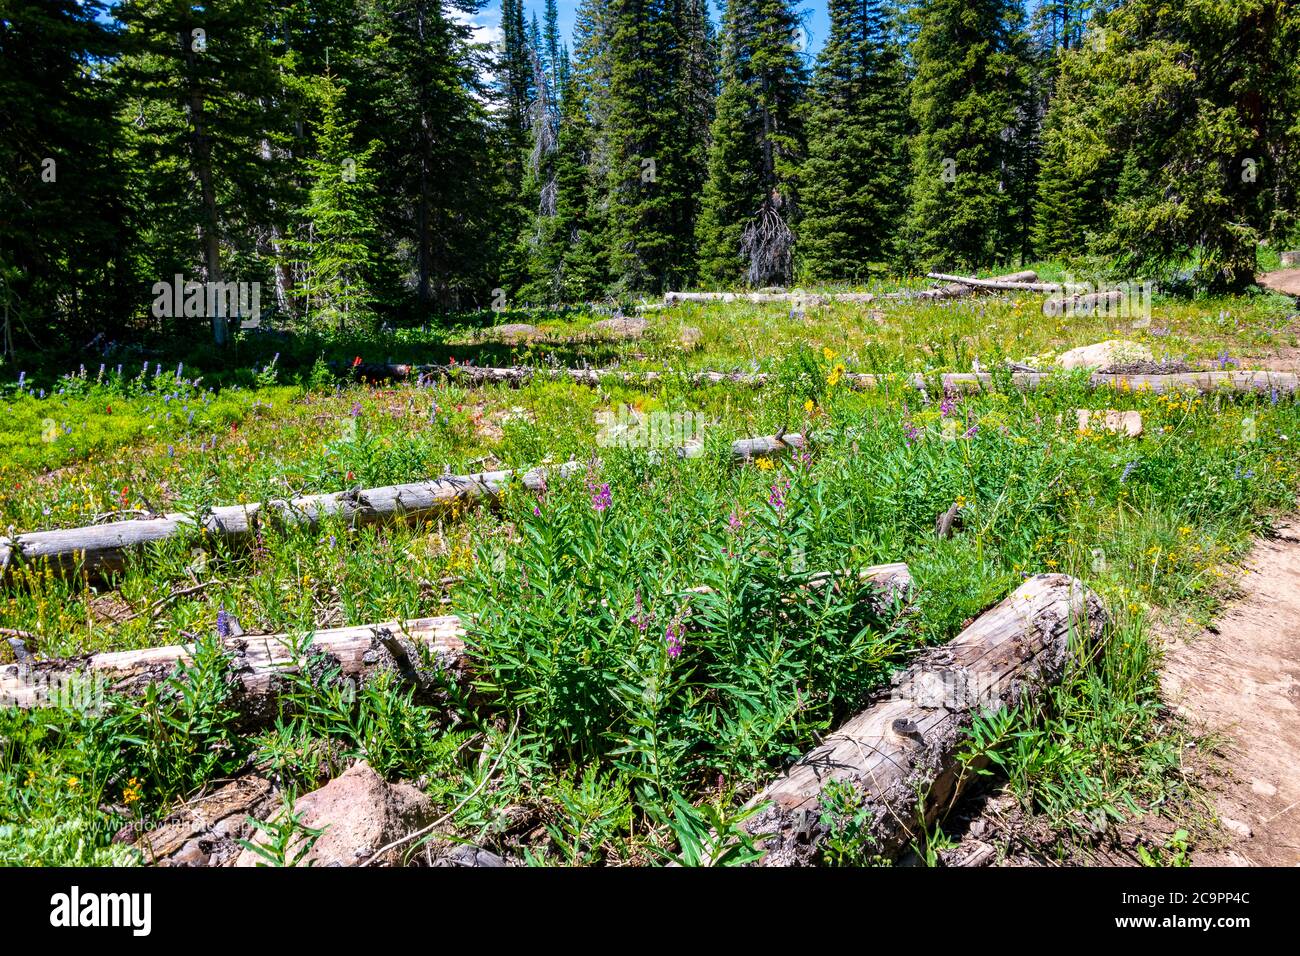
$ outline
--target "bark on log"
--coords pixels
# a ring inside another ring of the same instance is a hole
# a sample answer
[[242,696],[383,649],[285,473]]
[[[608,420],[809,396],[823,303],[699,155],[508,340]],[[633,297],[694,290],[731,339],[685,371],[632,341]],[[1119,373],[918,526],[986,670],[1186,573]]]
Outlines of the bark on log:
[[[214,508],[196,516],[176,513],[156,518],[135,519],[76,528],[24,533],[12,539],[0,538],[0,580],[9,575],[18,560],[34,563],[47,562],[63,575],[85,572],[97,575],[123,568],[129,552],[195,529],[205,531],[204,540],[217,539],[236,545],[253,539],[260,525],[313,527],[325,518],[336,516],[355,526],[407,520],[420,521],[439,515],[456,503],[474,499],[495,500],[517,474],[527,489],[540,492],[548,480],[582,471],[588,464],[572,461],[560,465],[540,467],[522,473],[506,470],[446,477],[431,481],[305,496],[297,498]],[[777,455],[805,446],[802,434],[781,432],[774,436],[740,439],[733,443],[731,455],[741,461]],[[680,457],[697,457],[704,452],[702,444],[677,450]]]
[[850,786],[871,814],[868,831],[880,856],[893,857],[913,839],[923,812],[927,826],[944,815],[968,780],[957,759],[973,716],[1031,701],[1047,685],[1060,679],[1074,646],[1099,639],[1106,618],[1099,599],[1078,580],[1060,573],[1030,577],[1011,596],[981,616],[949,644],[932,650],[899,677],[890,696],[856,715],[751,801],[750,806],[771,804],[744,824],[751,834],[772,834],[760,846],[765,852],[759,865],[778,866],[815,864],[825,828],[820,819],[820,796],[833,780]]
[[[456,614],[435,617],[317,630],[312,636],[308,657],[317,673],[332,663],[339,667],[340,677],[360,683],[382,669],[395,669],[425,692],[435,685],[423,662],[432,661],[443,676],[459,683],[468,679],[465,649],[466,622]],[[176,672],[178,665],[192,661],[193,645],[174,645],[140,650],[107,652],[73,658],[25,661],[0,667],[0,706],[35,707],[57,704],[90,709],[103,706],[105,694],[137,695]],[[221,644],[231,658],[230,673],[234,691],[233,703],[241,712],[241,723],[254,726],[274,718],[283,676],[296,666],[291,650],[294,634],[246,635],[224,639]],[[892,563],[869,567],[857,572],[859,580],[875,583],[882,605],[910,592],[913,581],[906,563]],[[849,572],[837,571],[812,575],[805,586],[816,589],[833,583]]]

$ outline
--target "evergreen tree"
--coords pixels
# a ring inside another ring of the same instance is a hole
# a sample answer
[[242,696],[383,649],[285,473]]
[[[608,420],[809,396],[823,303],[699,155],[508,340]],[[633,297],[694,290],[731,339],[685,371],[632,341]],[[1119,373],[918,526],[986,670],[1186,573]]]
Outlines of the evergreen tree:
[[807,75],[796,45],[799,23],[788,0],[729,0],[724,18],[720,92],[717,102],[708,163],[708,174],[698,226],[701,274],[710,281],[724,283],[744,281],[757,285],[789,282],[793,271],[794,239],[793,227],[797,206],[794,183],[803,148],[801,105]]
[[305,301],[309,318],[331,322],[341,329],[371,318],[374,299],[372,278],[379,262],[376,197],[372,162],[380,144],[371,143],[359,150],[355,143],[355,124],[343,117],[343,90],[331,74],[315,82],[314,94],[321,116],[316,142],[316,155],[305,162],[311,183],[307,203],[301,211],[303,222],[301,236],[288,244],[298,257],[301,282],[296,291]]
[[803,216],[798,238],[802,270],[817,278],[854,278],[865,274],[868,264],[894,258],[894,239],[901,230],[906,172],[906,89],[901,52],[892,31],[883,0],[830,0],[831,33],[819,58],[810,94],[807,158],[800,179]]
[[910,254],[920,265],[976,269],[1010,259],[1024,248],[1027,233],[1025,215],[1029,194],[1025,153],[1030,118],[1026,109],[1027,61],[1019,6],[1007,0],[924,0],[918,12],[919,30],[914,46],[915,73],[911,94],[911,110],[917,129],[912,145],[911,208],[907,238]]
[[1191,255],[1198,257],[1198,283],[1211,290],[1239,288],[1253,282],[1258,238],[1283,236],[1296,220],[1300,90],[1300,11],[1280,0],[1241,0],[1232,4],[1196,2],[1175,6],[1144,0],[1133,0],[1095,17],[1088,41],[1064,57],[1060,85],[1048,122],[1050,150],[1039,192],[1040,236],[1047,251],[1079,248],[1091,229],[1096,235],[1092,250],[1113,257],[1120,270],[1150,273],[1169,268]]
[[[280,177],[263,147],[269,121],[262,104],[276,93],[277,81],[265,35],[267,0],[226,0],[222,4],[197,7],[185,0],[122,0],[115,12],[126,27],[127,54],[114,72],[126,95],[135,164],[143,176],[138,188],[144,246],[142,272],[162,279],[189,269],[195,262],[189,236],[197,236],[197,258],[207,282],[225,282],[227,261],[241,249],[248,251],[254,273],[241,277],[263,282],[268,268],[249,247],[257,229],[267,221]],[[216,343],[225,344],[230,334],[225,316],[210,316]]]
[[105,331],[122,322],[144,298],[131,256],[132,234],[121,130],[114,119],[113,91],[101,63],[118,53],[118,38],[101,19],[105,9],[99,3],[68,0],[7,0],[0,21],[0,216],[0,354],[7,356],[22,343],[52,345],[53,330],[82,337],[95,326]]
[[703,15],[703,5],[685,0],[614,0],[609,125],[611,164],[609,175],[609,235],[611,269],[617,291],[660,291],[685,279],[692,269],[696,200],[704,178],[702,130],[690,127],[690,111],[700,93],[691,86],[710,79],[700,75],[692,58],[693,45],[702,33],[693,18]]
[[[372,120],[358,131],[362,139],[381,143],[375,164],[383,198],[383,224],[409,275],[419,319],[436,310],[486,302],[503,273],[500,258],[502,229],[514,223],[503,222],[503,165],[488,107],[491,98],[483,80],[489,64],[470,47],[471,27],[449,17],[446,5],[438,0],[365,0],[362,28],[365,53],[359,68],[369,78],[365,93]],[[477,2],[470,0],[454,8],[476,13]]]

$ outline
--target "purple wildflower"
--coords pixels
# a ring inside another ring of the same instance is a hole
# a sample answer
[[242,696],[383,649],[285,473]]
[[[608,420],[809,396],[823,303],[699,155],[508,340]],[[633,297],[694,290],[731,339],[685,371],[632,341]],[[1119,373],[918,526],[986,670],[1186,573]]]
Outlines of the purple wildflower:
[[909,423],[905,427],[905,441],[908,446],[919,440],[921,432],[918,426]]
[[360,416],[362,411],[361,404],[358,400],[352,406],[350,411],[351,417],[356,418]]
[[612,502],[612,498],[609,483],[601,483],[598,487],[593,483],[588,487],[592,494],[592,507],[598,512],[603,512],[609,508]]
[[952,413],[955,406],[955,399],[945,395],[945,396],[940,405],[941,417],[947,418]]
[[226,610],[223,608],[218,611],[216,624],[216,628],[218,636],[223,639],[229,638],[231,634],[230,616]]
[[974,437],[978,433],[979,429],[979,425],[973,425],[965,432],[963,437],[968,439]]
[[1128,479],[1138,463],[1136,460],[1127,463],[1121,476],[1120,483],[1123,484]]
[[680,654],[684,645],[684,641],[678,634],[674,625],[670,624],[666,630],[665,635],[665,642],[667,646],[667,651],[670,658],[677,658]]
[[769,499],[769,504],[775,509],[779,510],[784,507],[785,501],[782,487],[778,485],[772,485],[770,490]]

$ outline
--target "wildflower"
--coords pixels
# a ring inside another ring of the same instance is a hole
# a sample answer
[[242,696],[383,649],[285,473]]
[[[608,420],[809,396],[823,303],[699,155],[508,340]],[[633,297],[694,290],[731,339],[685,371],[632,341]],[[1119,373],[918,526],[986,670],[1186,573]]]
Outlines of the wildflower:
[[67,785],[70,790],[75,790],[79,787],[79,782],[78,778],[74,776],[70,776],[67,780]]
[[361,415],[361,403],[358,401],[352,405],[350,412],[351,417],[356,418]]
[[642,596],[640,589],[637,589],[635,596],[635,611],[632,618],[637,627],[639,632],[643,633],[648,629],[649,619],[645,614]]
[[743,522],[738,513],[734,510],[732,510],[729,515],[728,520],[729,529],[733,532],[739,531],[743,526]]
[[953,411],[956,403],[954,398],[946,395],[945,396],[940,405],[941,417],[945,418],[949,416]]
[[601,483],[598,487],[593,483],[588,486],[592,494],[592,507],[598,512],[603,512],[608,509],[612,502],[612,497],[608,483]]
[[905,428],[905,441],[909,447],[913,442],[918,441],[921,433],[919,428],[916,425],[908,423]]
[[330,535],[329,540],[329,544],[330,548],[334,548],[337,543],[335,535]]
[[834,358],[836,354],[833,350],[828,347],[824,347],[822,351],[824,359],[829,362]]
[[845,373],[845,366],[842,364],[837,364],[832,370],[828,376],[827,380],[827,384],[832,387],[838,384]]
[[756,466],[761,470],[772,470],[774,467],[773,462],[767,458],[760,458],[756,460]]
[[358,367],[362,361],[359,355],[354,358],[352,365],[353,369],[354,368]]
[[1121,476],[1120,481],[1121,484],[1125,483],[1138,463],[1135,459],[1134,461],[1127,463]]
[[140,800],[142,796],[142,792],[139,786],[138,778],[132,776],[123,791],[123,802],[128,806]]
[[535,517],[540,517],[541,514],[539,506],[535,504],[533,509],[533,513]]
[[219,637],[223,639],[229,638],[231,634],[230,615],[223,607],[218,613],[216,623],[216,630]]
[[769,499],[769,504],[775,509],[779,510],[783,508],[785,504],[785,500],[782,487],[778,485],[772,485],[770,489]]
[[812,414],[815,409],[815,403],[810,399],[806,399],[804,405],[804,409],[808,414]]
[[963,495],[959,495],[956,499],[956,503],[959,508],[964,508],[967,504],[967,498]]
[[963,437],[968,439],[974,437],[978,433],[979,429],[979,425],[973,425],[964,433]]
[[674,659],[678,657],[683,649],[684,643],[683,639],[679,636],[673,624],[670,624],[666,630],[665,635],[665,641],[669,657]]

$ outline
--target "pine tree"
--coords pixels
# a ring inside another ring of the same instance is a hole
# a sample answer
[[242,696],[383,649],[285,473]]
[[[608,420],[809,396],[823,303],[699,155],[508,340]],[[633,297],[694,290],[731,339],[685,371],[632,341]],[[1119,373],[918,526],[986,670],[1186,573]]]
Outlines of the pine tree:
[[1241,0],[1232,4],[1169,5],[1145,0],[1133,0],[1095,17],[1086,42],[1063,58],[1060,87],[1049,117],[1049,156],[1040,190],[1040,233],[1048,250],[1078,246],[1093,231],[1092,251],[1112,257],[1121,271],[1156,274],[1196,257],[1199,285],[1212,290],[1238,289],[1253,282],[1258,238],[1281,238],[1296,220],[1300,175],[1295,158],[1299,133],[1294,120],[1300,105],[1300,11],[1279,0]]
[[0,355],[26,343],[51,347],[56,333],[74,335],[84,342],[92,328],[106,329],[124,321],[142,300],[133,257],[133,230],[125,198],[129,193],[121,129],[114,119],[113,89],[101,64],[119,52],[119,39],[102,20],[103,4],[68,0],[7,0],[0,23],[0,221]]
[[1025,162],[1027,61],[1018,5],[1006,0],[924,0],[918,13],[920,25],[914,48],[915,71],[910,104],[917,131],[912,144],[911,209],[907,236],[909,255],[922,266],[976,269],[1004,261],[1019,253],[1025,243],[1026,222],[1024,212],[1029,196]]
[[[381,145],[375,162],[383,204],[383,225],[411,277],[418,319],[433,311],[487,302],[503,273],[500,236],[517,233],[517,225],[506,221],[502,196],[508,194],[502,157],[513,154],[513,139],[504,149],[489,116],[490,91],[484,85],[489,63],[470,48],[471,27],[450,17],[441,0],[364,0],[362,32],[365,53],[357,71],[368,78],[364,91],[370,120],[357,131],[363,141],[377,140]],[[470,2],[460,8],[474,12],[478,4]]]
[[[227,0],[221,4],[197,7],[183,0],[122,0],[115,12],[124,25],[127,54],[113,71],[128,98],[124,109],[130,116],[135,162],[144,175],[139,191],[142,219],[152,225],[143,231],[145,274],[166,278],[195,264],[195,251],[207,282],[225,282],[228,263],[244,250],[255,271],[249,278],[263,282],[270,265],[257,258],[253,238],[266,221],[268,198],[276,194],[277,171],[262,149],[269,119],[262,104],[274,94],[278,83],[264,35],[268,11],[265,0]],[[222,345],[230,338],[225,316],[210,316],[216,343]],[[198,237],[198,250],[185,247],[194,234]]]
[[804,145],[801,106],[807,75],[797,48],[798,20],[787,0],[730,0],[725,12],[721,69],[722,88],[717,101],[708,165],[708,174],[698,226],[701,275],[711,282],[787,283],[792,278],[797,200],[793,187]]
[[902,226],[906,169],[906,89],[901,53],[882,0],[830,0],[831,33],[818,61],[811,90],[808,126],[808,154],[800,178],[803,217],[799,233],[801,270],[819,278],[856,278],[865,274],[869,263],[895,258],[894,241]]
[[699,91],[690,88],[700,77],[692,68],[692,41],[700,29],[691,19],[701,14],[702,6],[684,0],[614,0],[609,127],[611,166],[609,173],[609,246],[616,292],[657,291],[681,282],[690,272],[694,243],[695,206],[704,175],[701,131],[689,128],[689,110]]
[[591,298],[601,293],[609,282],[608,227],[608,181],[611,151],[609,137],[611,55],[610,50],[614,28],[612,0],[581,0],[575,21],[574,52],[565,89],[557,161],[557,214],[566,246],[559,272],[566,300]]
[[303,222],[302,235],[288,244],[297,255],[301,282],[296,291],[305,301],[309,318],[336,325],[340,330],[369,320],[373,315],[374,297],[372,279],[378,265],[377,197],[372,164],[380,144],[373,142],[360,149],[355,142],[355,123],[344,118],[342,88],[330,74],[314,82],[313,98],[318,104],[321,117],[316,138],[317,153],[305,163],[311,182],[307,203],[301,211]]

